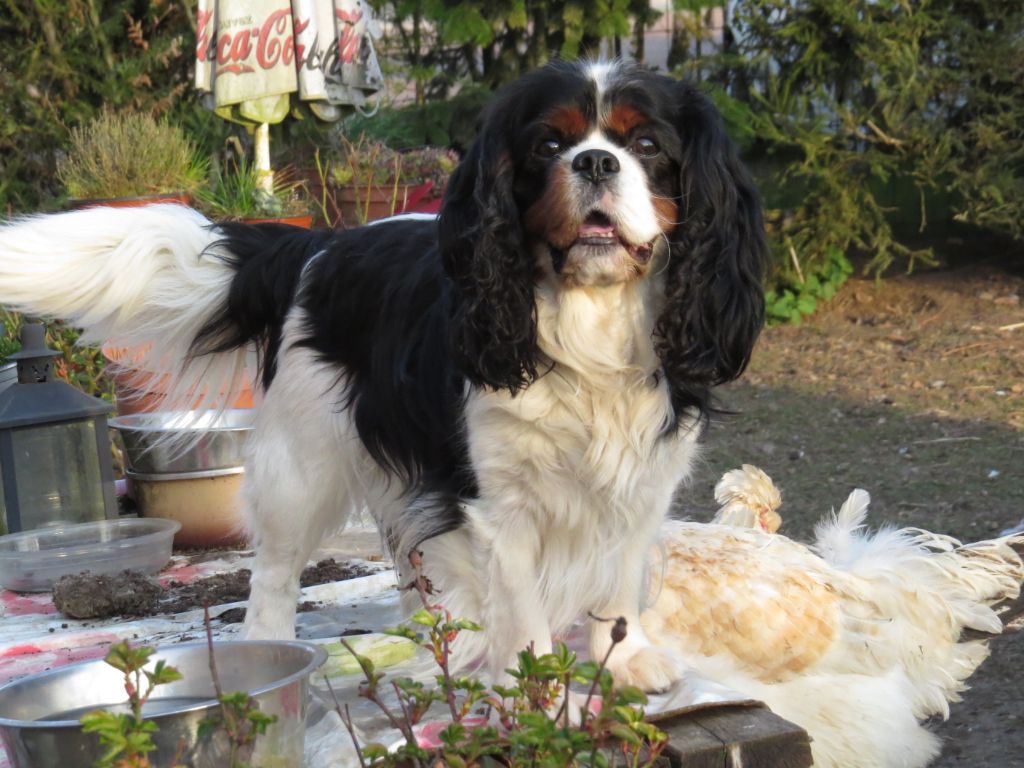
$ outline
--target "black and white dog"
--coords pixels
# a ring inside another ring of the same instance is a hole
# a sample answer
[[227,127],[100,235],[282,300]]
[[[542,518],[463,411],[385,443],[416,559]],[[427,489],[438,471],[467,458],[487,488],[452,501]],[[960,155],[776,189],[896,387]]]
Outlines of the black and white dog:
[[[439,221],[396,221],[345,231],[306,231],[279,225],[213,224],[188,208],[98,209],[17,220],[0,229],[0,305],[66,319],[86,329],[86,339],[149,346],[147,367],[173,377],[172,401],[193,405],[198,393],[219,401],[258,353],[264,395],[251,445],[244,492],[256,560],[245,630],[250,638],[291,638],[300,571],[324,533],[342,527],[352,512],[369,509],[401,566],[412,548],[423,550],[424,569],[448,610],[481,621],[485,632],[459,637],[461,661],[483,660],[499,675],[530,642],[539,653],[551,648],[551,637],[588,612],[627,617],[629,635],[609,663],[620,682],[663,689],[680,674],[671,655],[648,644],[638,622],[645,559],[679,483],[688,475],[709,408],[709,389],[742,373],[762,323],[766,251],[759,200],[709,100],[694,87],[621,63],[557,63],[502,89],[482,116],[479,136],[450,181]],[[610,641],[607,626],[592,632],[591,652],[602,657]]]

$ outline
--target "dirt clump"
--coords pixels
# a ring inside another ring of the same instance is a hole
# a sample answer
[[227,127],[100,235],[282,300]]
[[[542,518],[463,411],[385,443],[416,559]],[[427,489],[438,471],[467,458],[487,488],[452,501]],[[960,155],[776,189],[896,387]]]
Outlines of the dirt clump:
[[306,587],[321,584],[347,580],[367,575],[373,572],[363,566],[347,563],[338,563],[332,557],[318,561],[315,565],[305,567],[300,577],[300,587]]
[[161,586],[143,574],[128,570],[110,575],[94,575],[90,573],[63,576],[54,584],[53,597],[55,606],[63,615],[77,619],[88,619],[118,615],[141,616],[152,615],[156,610],[164,591]]
[[[55,584],[53,597],[55,605],[62,614],[77,619],[95,619],[121,615],[138,617],[178,613],[201,608],[205,605],[213,606],[245,601],[249,596],[250,571],[246,568],[235,571],[212,575],[187,583],[172,581],[165,587],[141,573],[129,571],[111,575],[95,575],[87,572],[63,577]],[[330,557],[304,569],[300,582],[303,587],[352,579],[372,573],[363,566],[337,562]],[[228,621],[229,610],[217,618]],[[303,603],[308,611],[313,603]],[[239,612],[244,617],[244,609],[233,609]]]

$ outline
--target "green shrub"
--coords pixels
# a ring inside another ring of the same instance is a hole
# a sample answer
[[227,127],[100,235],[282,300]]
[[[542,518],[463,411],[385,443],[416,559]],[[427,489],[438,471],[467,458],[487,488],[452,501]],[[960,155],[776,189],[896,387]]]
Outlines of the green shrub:
[[69,139],[69,127],[83,124],[105,109],[177,116],[200,107],[192,82],[194,63],[194,3],[177,0],[150,3],[137,0],[70,0],[66,2],[35,2],[8,0],[0,13],[0,213],[12,210],[30,211],[57,205],[63,192],[55,175],[56,165]]
[[468,148],[474,136],[477,116],[492,95],[490,90],[468,84],[456,95],[449,98],[399,108],[383,107],[374,115],[366,116],[357,113],[345,119],[342,125],[343,133],[348,136],[363,136],[383,143],[394,149],[401,150],[425,146],[452,147],[462,150]]
[[[771,241],[776,263],[783,271],[796,256],[805,275],[828,269],[832,252],[869,254],[868,269],[880,273],[897,262],[909,270],[932,254],[908,246],[894,229],[893,220],[914,217],[920,231],[936,220],[956,219],[996,229],[1024,239],[1024,86],[1019,66],[1024,57],[1024,4],[999,0],[935,0],[923,3],[878,0],[742,0],[731,7],[737,48],[702,65],[728,86],[716,96],[736,137],[759,157],[767,157],[778,173],[768,186],[793,201]],[[914,200],[896,214],[892,203]]]
[[72,197],[81,199],[131,197],[176,192],[193,192],[206,178],[206,164],[198,156],[195,146],[178,127],[143,113],[105,111],[86,124],[72,130],[68,152],[58,165],[58,177]]

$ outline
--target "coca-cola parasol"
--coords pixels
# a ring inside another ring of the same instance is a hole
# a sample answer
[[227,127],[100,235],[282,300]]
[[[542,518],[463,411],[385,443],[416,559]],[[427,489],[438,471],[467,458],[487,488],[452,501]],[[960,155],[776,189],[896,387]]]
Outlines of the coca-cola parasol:
[[322,120],[335,121],[352,108],[364,106],[382,86],[383,80],[372,41],[376,23],[367,4],[360,0],[198,0],[196,88],[209,93],[213,108],[224,118],[256,126],[256,168],[270,178],[268,124],[280,122],[294,110],[309,110]]

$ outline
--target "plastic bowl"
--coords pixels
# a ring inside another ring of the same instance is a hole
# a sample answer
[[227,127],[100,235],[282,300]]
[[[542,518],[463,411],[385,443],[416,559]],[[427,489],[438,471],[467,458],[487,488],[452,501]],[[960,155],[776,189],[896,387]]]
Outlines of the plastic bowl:
[[118,430],[124,443],[127,464],[135,473],[150,474],[172,474],[233,468],[244,464],[246,440],[253,427],[255,412],[250,409],[232,409],[224,412],[172,411],[120,416],[110,420],[109,425]]
[[173,537],[181,526],[177,521],[162,519],[121,519],[49,527],[0,537],[0,587],[15,591],[28,592],[48,591],[61,576],[86,571],[96,574],[116,573],[128,569],[149,573],[157,573],[170,559]]

